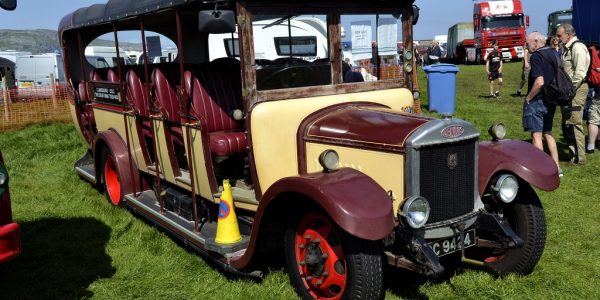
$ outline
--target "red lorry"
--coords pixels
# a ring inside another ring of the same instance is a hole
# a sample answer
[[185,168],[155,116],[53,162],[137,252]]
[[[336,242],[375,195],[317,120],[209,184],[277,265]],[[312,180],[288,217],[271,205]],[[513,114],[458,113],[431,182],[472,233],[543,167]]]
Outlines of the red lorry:
[[524,58],[524,47],[526,36],[526,29],[529,25],[529,17],[524,14],[521,0],[508,0],[506,1],[482,1],[474,3],[473,16],[473,37],[468,37],[463,34],[457,24],[450,28],[448,32],[448,54],[449,58],[457,62],[473,62],[480,63],[484,61],[487,54],[492,51],[493,47],[491,45],[494,40],[497,40],[503,55],[504,59],[508,60]]

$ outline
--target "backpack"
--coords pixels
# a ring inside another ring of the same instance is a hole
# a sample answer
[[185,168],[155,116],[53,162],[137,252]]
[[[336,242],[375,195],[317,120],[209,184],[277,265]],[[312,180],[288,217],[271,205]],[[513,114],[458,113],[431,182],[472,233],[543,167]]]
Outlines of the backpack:
[[[600,52],[596,46],[592,45],[592,46],[588,47],[588,52],[590,56],[590,63],[588,71],[586,75],[585,82],[586,82],[593,86],[600,86]],[[577,40],[568,48],[568,51],[572,51],[573,46],[577,43],[585,44],[582,40]]]
[[554,79],[549,83],[545,83],[542,88],[542,92],[546,101],[557,106],[566,106],[570,105],[572,100],[575,96],[576,92],[570,78],[564,69],[562,63],[557,56],[553,55],[555,57],[549,57],[551,51],[547,50],[543,51],[537,51],[541,56],[552,64],[554,71]]
[[592,85],[597,87],[600,86],[600,52],[597,47],[598,46],[590,46],[589,48],[589,52],[591,57],[590,62],[590,66],[587,78],[588,83]]

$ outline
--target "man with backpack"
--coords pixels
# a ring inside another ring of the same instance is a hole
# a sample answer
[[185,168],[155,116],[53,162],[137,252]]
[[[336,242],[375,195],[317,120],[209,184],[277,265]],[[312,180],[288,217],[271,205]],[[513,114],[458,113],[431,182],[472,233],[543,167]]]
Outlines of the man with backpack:
[[563,24],[558,27],[556,35],[564,45],[562,58],[564,69],[571,79],[574,88],[576,92],[571,104],[562,108],[563,122],[563,133],[574,156],[571,160],[571,164],[576,165],[585,163],[585,135],[583,129],[583,110],[588,92],[588,86],[585,81],[590,62],[589,52],[584,43],[578,41],[574,27],[570,24]]
[[591,56],[591,63],[588,75],[588,84],[593,87],[596,93],[591,101],[591,104],[588,111],[588,142],[586,152],[592,154],[595,152],[595,147],[596,139],[598,136],[598,130],[600,123],[600,52],[597,45],[593,45],[588,48]]
[[532,138],[532,144],[537,148],[544,152],[542,137],[546,140],[547,147],[553,160],[556,164],[559,171],[559,176],[562,176],[558,160],[558,154],[556,142],[552,134],[553,120],[556,108],[555,105],[547,101],[543,92],[544,86],[550,84],[555,78],[555,66],[551,63],[547,63],[546,59],[556,64],[560,59],[558,53],[545,45],[545,39],[541,33],[537,32],[533,32],[527,38],[526,45],[530,54],[530,69],[528,80],[528,89],[523,108],[523,127],[525,131],[530,131]]

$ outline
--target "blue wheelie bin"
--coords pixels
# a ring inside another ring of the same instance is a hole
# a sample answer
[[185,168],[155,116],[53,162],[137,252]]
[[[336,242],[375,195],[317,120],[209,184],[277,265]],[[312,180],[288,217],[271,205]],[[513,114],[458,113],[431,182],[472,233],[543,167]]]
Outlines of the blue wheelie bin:
[[450,64],[434,64],[423,67],[423,69],[427,75],[427,83],[429,106],[429,110],[437,112],[443,116],[447,117],[451,117],[455,110],[456,77],[456,73],[458,73],[459,69],[456,65]]

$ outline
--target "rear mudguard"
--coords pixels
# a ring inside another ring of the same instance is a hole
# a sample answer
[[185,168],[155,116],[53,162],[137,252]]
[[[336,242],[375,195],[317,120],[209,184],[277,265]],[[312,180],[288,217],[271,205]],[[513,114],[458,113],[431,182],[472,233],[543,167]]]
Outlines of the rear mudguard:
[[368,176],[354,169],[345,168],[329,173],[316,173],[284,178],[274,183],[267,191],[261,201],[258,210],[256,219],[260,220],[260,215],[272,200],[278,195],[285,192],[291,192],[304,195],[313,200],[324,209],[337,225],[350,234],[363,239],[372,240],[379,240],[389,235],[393,229],[394,225],[392,201],[384,189]]
[[502,140],[495,142],[479,142],[479,149],[478,176],[478,186],[479,194],[482,195],[493,175],[501,171],[507,171],[515,174],[527,182],[536,187],[546,191],[552,191],[559,187],[560,183],[557,166],[549,155],[538,149],[529,143],[517,140]]
[[110,152],[113,154],[117,170],[120,177],[121,187],[124,195],[130,194],[136,191],[135,187],[139,185],[140,181],[139,174],[136,162],[130,160],[130,155],[127,149],[127,146],[119,134],[111,130],[106,130],[108,131],[99,132],[96,136],[94,144],[94,156],[96,179],[98,185],[100,182],[102,167],[102,152],[104,147],[108,147]]

